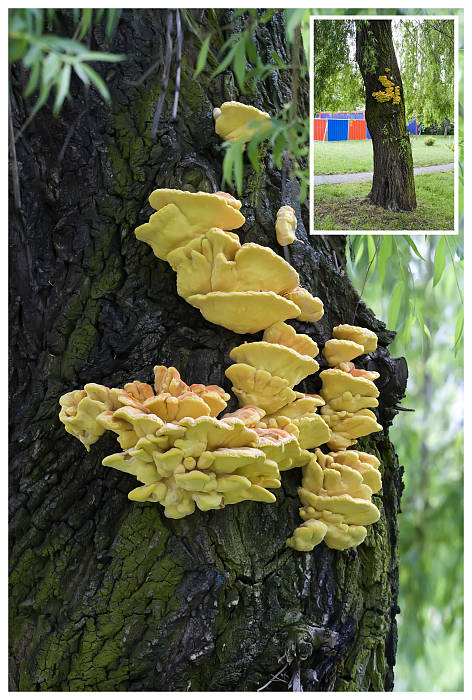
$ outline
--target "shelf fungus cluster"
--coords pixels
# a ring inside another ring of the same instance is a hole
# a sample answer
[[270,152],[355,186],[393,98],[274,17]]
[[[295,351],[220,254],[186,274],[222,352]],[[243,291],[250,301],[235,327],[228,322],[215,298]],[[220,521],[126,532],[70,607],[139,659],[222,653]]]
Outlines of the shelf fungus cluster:
[[[329,547],[340,550],[359,545],[366,536],[366,525],[376,522],[380,514],[370,497],[382,488],[378,458],[351,448],[358,438],[383,429],[372,410],[378,405],[377,373],[355,368],[353,359],[376,350],[378,336],[366,328],[340,324],[333,329],[333,338],[325,343],[323,355],[330,367],[322,372],[320,396],[296,390],[299,384],[318,371],[318,346],[309,335],[296,332],[287,319],[316,323],[324,314],[323,302],[301,286],[297,271],[270,248],[251,243],[242,244],[234,230],[245,224],[240,201],[225,192],[210,193],[160,189],[153,192],[148,200],[156,212],[135,231],[136,237],[150,245],[156,257],[168,262],[176,273],[178,294],[199,310],[207,320],[241,334],[263,332],[262,339],[235,346],[229,354],[234,363],[225,371],[241,407],[235,412],[221,415],[231,397],[220,387],[184,383],[175,367],[156,366],[154,386],[136,380],[118,389],[90,383],[61,397],[60,419],[67,430],[89,449],[107,429],[115,433],[122,451],[105,458],[102,464],[133,475],[142,484],[127,494],[132,501],[160,502],[168,518],[181,518],[199,510],[217,509],[247,500],[271,503],[277,500],[271,490],[281,486],[281,472],[301,466],[303,477],[299,491],[302,523],[287,541],[287,546],[307,552],[323,541]],[[249,141],[255,130],[270,127],[269,115],[246,105],[229,101],[214,111],[216,132],[224,139]],[[275,225],[278,243],[288,245],[294,240],[297,223],[292,207],[282,206]],[[381,82],[395,98],[394,84],[382,75]]]
[[240,211],[241,203],[229,194],[221,192],[210,194],[201,192],[195,193],[169,189],[153,191],[148,201],[158,211],[151,216],[149,222],[137,228],[135,234],[138,239],[149,244],[158,258],[168,261],[177,274],[177,292],[190,304],[199,309],[207,320],[241,334],[258,332],[277,322],[292,318],[303,320],[317,320],[322,313],[323,303],[299,286],[299,276],[294,268],[270,248],[253,243],[241,244],[238,235],[229,229],[241,227],[246,220]]
[[185,385],[175,367],[156,366],[154,388],[137,380],[120,389],[91,384],[62,396],[60,418],[68,431],[82,442],[87,449],[107,430],[114,432],[123,451],[106,457],[102,464],[130,474],[143,484],[128,493],[129,500],[158,502],[163,505],[166,518],[181,518],[194,512],[196,506],[201,510],[216,509],[246,500],[270,503],[277,499],[268,489],[280,487],[280,469],[290,468],[294,462],[298,465],[302,453],[295,435],[260,423],[266,412],[254,406],[216,417],[225,407],[229,396],[219,386]]
[[327,443],[332,450],[344,449],[355,443],[358,438],[382,430],[382,426],[377,423],[376,417],[371,409],[377,406],[379,392],[373,381],[379,377],[379,373],[355,368],[351,360],[363,354],[373,352],[377,345],[377,336],[367,329],[346,324],[338,326],[333,329],[334,338],[326,342],[323,353],[332,368],[321,372],[322,388],[320,393],[326,404],[321,409],[321,414],[333,433]]
[[378,102],[387,102],[392,100],[392,104],[399,104],[401,100],[400,95],[400,86],[396,84],[385,75],[382,75],[378,77],[379,81],[385,89],[384,91],[376,91],[371,94]]
[[375,522],[380,518],[379,510],[371,501],[371,495],[381,488],[381,479],[379,469],[379,461],[375,456],[355,450],[343,450],[324,454],[320,449],[316,449],[302,469],[303,477],[299,495],[302,505],[299,512],[303,522],[288,540],[287,545],[299,551],[310,551],[323,540],[329,548],[342,550],[362,544],[367,534],[366,526]]
[[255,405],[263,408],[266,414],[260,422],[266,426],[283,429],[296,436],[302,449],[309,449],[327,442],[330,436],[330,430],[321,416],[317,414],[317,408],[325,403],[319,395],[308,395],[294,390],[295,386],[310,375],[318,371],[319,366],[314,358],[318,353],[318,346],[308,335],[296,333],[294,328],[282,322],[278,322],[265,330],[262,341],[245,343],[233,349],[229,356],[236,362],[224,372],[233,384],[232,388],[239,401],[240,406]]

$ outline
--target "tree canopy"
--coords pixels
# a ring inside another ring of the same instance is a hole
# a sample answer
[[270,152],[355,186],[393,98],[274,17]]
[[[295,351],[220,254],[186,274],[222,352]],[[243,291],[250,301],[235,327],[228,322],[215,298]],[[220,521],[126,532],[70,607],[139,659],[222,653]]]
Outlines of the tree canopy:
[[436,20],[411,20],[397,22],[401,39],[399,45],[399,58],[402,68],[402,75],[407,115],[413,116],[416,112],[426,127],[435,122],[440,123],[446,119],[454,120],[454,19]]

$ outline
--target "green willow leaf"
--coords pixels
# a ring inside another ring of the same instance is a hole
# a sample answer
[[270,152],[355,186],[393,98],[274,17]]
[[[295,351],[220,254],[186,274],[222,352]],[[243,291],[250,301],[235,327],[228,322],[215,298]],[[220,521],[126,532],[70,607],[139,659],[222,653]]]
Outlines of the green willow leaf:
[[27,97],[34,92],[38,85],[40,75],[41,65],[40,61],[37,61],[33,66],[30,73],[28,82],[24,92],[25,97]]
[[392,295],[389,308],[388,315],[388,327],[392,329],[396,329],[398,319],[404,293],[404,282],[400,281],[396,286]]
[[417,247],[410,235],[404,235],[403,237],[406,241],[410,247],[421,260],[424,260],[424,258],[420,253]]
[[236,44],[236,46],[233,63],[233,69],[237,79],[240,88],[243,92],[245,83],[246,73],[246,50],[245,41],[241,40]]
[[455,328],[454,347],[454,351],[456,355],[460,347],[460,343],[463,335],[464,321],[464,308],[462,307],[459,312],[458,319],[457,317]]
[[92,19],[93,9],[91,8],[86,8],[82,10],[81,25],[81,29],[78,38],[79,41],[83,39],[87,32],[91,24]]
[[392,237],[388,235],[382,235],[382,238],[378,252],[378,267],[379,283],[382,288],[385,278],[386,271],[387,269],[387,265],[391,258],[392,252]]
[[196,68],[193,77],[195,78],[201,73],[204,68],[206,64],[207,59],[210,46],[211,35],[208,35],[203,42],[198,56]]
[[89,77],[91,81],[95,86],[103,98],[106,102],[110,102],[110,95],[107,87],[104,81],[99,74],[86,63],[82,63],[82,67],[85,72]]
[[446,250],[445,237],[441,236],[440,240],[438,241],[435,253],[434,262],[434,268],[433,287],[437,285],[441,278],[445,268]]
[[71,72],[71,64],[65,64],[59,77],[57,83],[57,88],[55,100],[53,110],[53,114],[57,116],[67,95],[69,91]]

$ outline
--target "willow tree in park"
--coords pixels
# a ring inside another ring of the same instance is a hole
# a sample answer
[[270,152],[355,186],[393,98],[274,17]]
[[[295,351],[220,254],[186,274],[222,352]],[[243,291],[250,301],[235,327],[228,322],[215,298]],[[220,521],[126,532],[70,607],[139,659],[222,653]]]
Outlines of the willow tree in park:
[[[382,515],[361,546],[340,552],[321,544],[308,554],[285,548],[285,542],[299,523],[299,468],[286,473],[275,504],[245,502],[175,520],[166,518],[159,504],[130,502],[126,494],[137,485],[132,476],[101,466],[102,459],[118,449],[113,436],[105,435],[88,453],[58,422],[59,396],[92,381],[117,388],[132,380],[151,381],[153,365],[176,366],[186,382],[231,386],[225,378],[229,350],[242,342],[241,336],[207,321],[177,294],[175,273],[132,233],[151,213],[146,200],[153,189],[165,187],[211,192],[221,189],[223,149],[214,129],[212,110],[226,100],[243,100],[275,115],[293,100],[299,118],[308,120],[308,88],[306,71],[294,76],[286,66],[305,66],[297,29],[291,44],[283,11],[173,10],[124,10],[112,35],[84,14],[80,26],[72,11],[48,11],[46,23],[25,14],[15,23],[11,73],[10,330],[11,356],[11,437],[10,506],[11,511],[10,688],[21,691],[141,691],[330,690],[392,690],[395,658],[398,580],[397,519],[403,482],[388,430],[406,386],[405,362],[391,358],[386,348],[394,337],[358,297],[346,273],[345,238],[333,236],[311,238],[307,233],[308,207],[299,205],[295,180],[288,188],[266,145],[261,148],[259,172],[245,158],[241,200],[247,224],[240,230],[241,242],[257,242],[283,254],[274,232],[275,214],[283,203],[296,207],[299,226],[289,254],[305,288],[325,301],[325,315],[318,324],[293,324],[323,346],[337,323],[356,323],[378,334],[379,347],[359,366],[380,372],[378,417],[385,430],[361,440],[359,448],[381,457],[383,490],[373,498]],[[118,63],[94,63],[93,72],[69,70],[85,41],[83,63],[105,50],[127,57]],[[38,63],[45,72],[43,84],[58,86],[31,119],[38,96],[29,78]],[[263,77],[243,94],[238,80],[263,64]],[[316,394],[321,382],[314,374],[303,390]],[[28,42],[42,48],[26,66]],[[112,99],[108,107],[95,89],[106,95],[104,81]],[[45,57],[51,42],[58,48],[53,59]],[[57,34],[76,39],[58,45]],[[229,46],[235,61],[223,62]],[[60,65],[61,50],[71,52]]]
[[[371,203],[387,209],[413,211],[416,207],[416,199],[411,146],[406,121],[404,97],[401,77],[393,44],[391,20],[375,20],[356,20],[356,59],[364,82],[365,92],[365,112],[367,124],[372,140],[374,165],[372,188],[368,196]],[[392,93],[386,85],[388,80],[392,85]]]

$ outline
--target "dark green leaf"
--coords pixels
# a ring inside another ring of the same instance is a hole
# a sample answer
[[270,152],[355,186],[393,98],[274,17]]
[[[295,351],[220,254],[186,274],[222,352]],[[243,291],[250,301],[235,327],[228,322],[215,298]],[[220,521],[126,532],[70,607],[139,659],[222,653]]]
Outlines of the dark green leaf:
[[217,68],[210,77],[211,80],[218,75],[226,69],[232,61],[236,51],[236,47],[233,47],[227,54]]
[[115,8],[109,8],[107,11],[106,27],[105,32],[106,39],[110,39],[115,32],[119,22],[122,10]]
[[24,93],[25,97],[27,97],[34,92],[38,85],[40,73],[41,65],[39,59],[33,66],[30,73],[28,82]]
[[240,89],[244,90],[245,79],[246,75],[246,49],[245,42],[242,40],[236,44],[236,48],[233,63],[233,67]]
[[83,39],[86,34],[89,27],[91,23],[92,18],[93,10],[92,8],[86,8],[82,10],[81,26],[81,30],[78,36],[79,41]]
[[198,56],[196,68],[193,77],[195,78],[201,73],[204,68],[206,64],[208,54],[210,45],[211,35],[208,35],[203,42]]
[[251,62],[255,65],[260,64],[260,60],[258,56],[256,47],[251,36],[246,39],[246,51],[249,58]]

